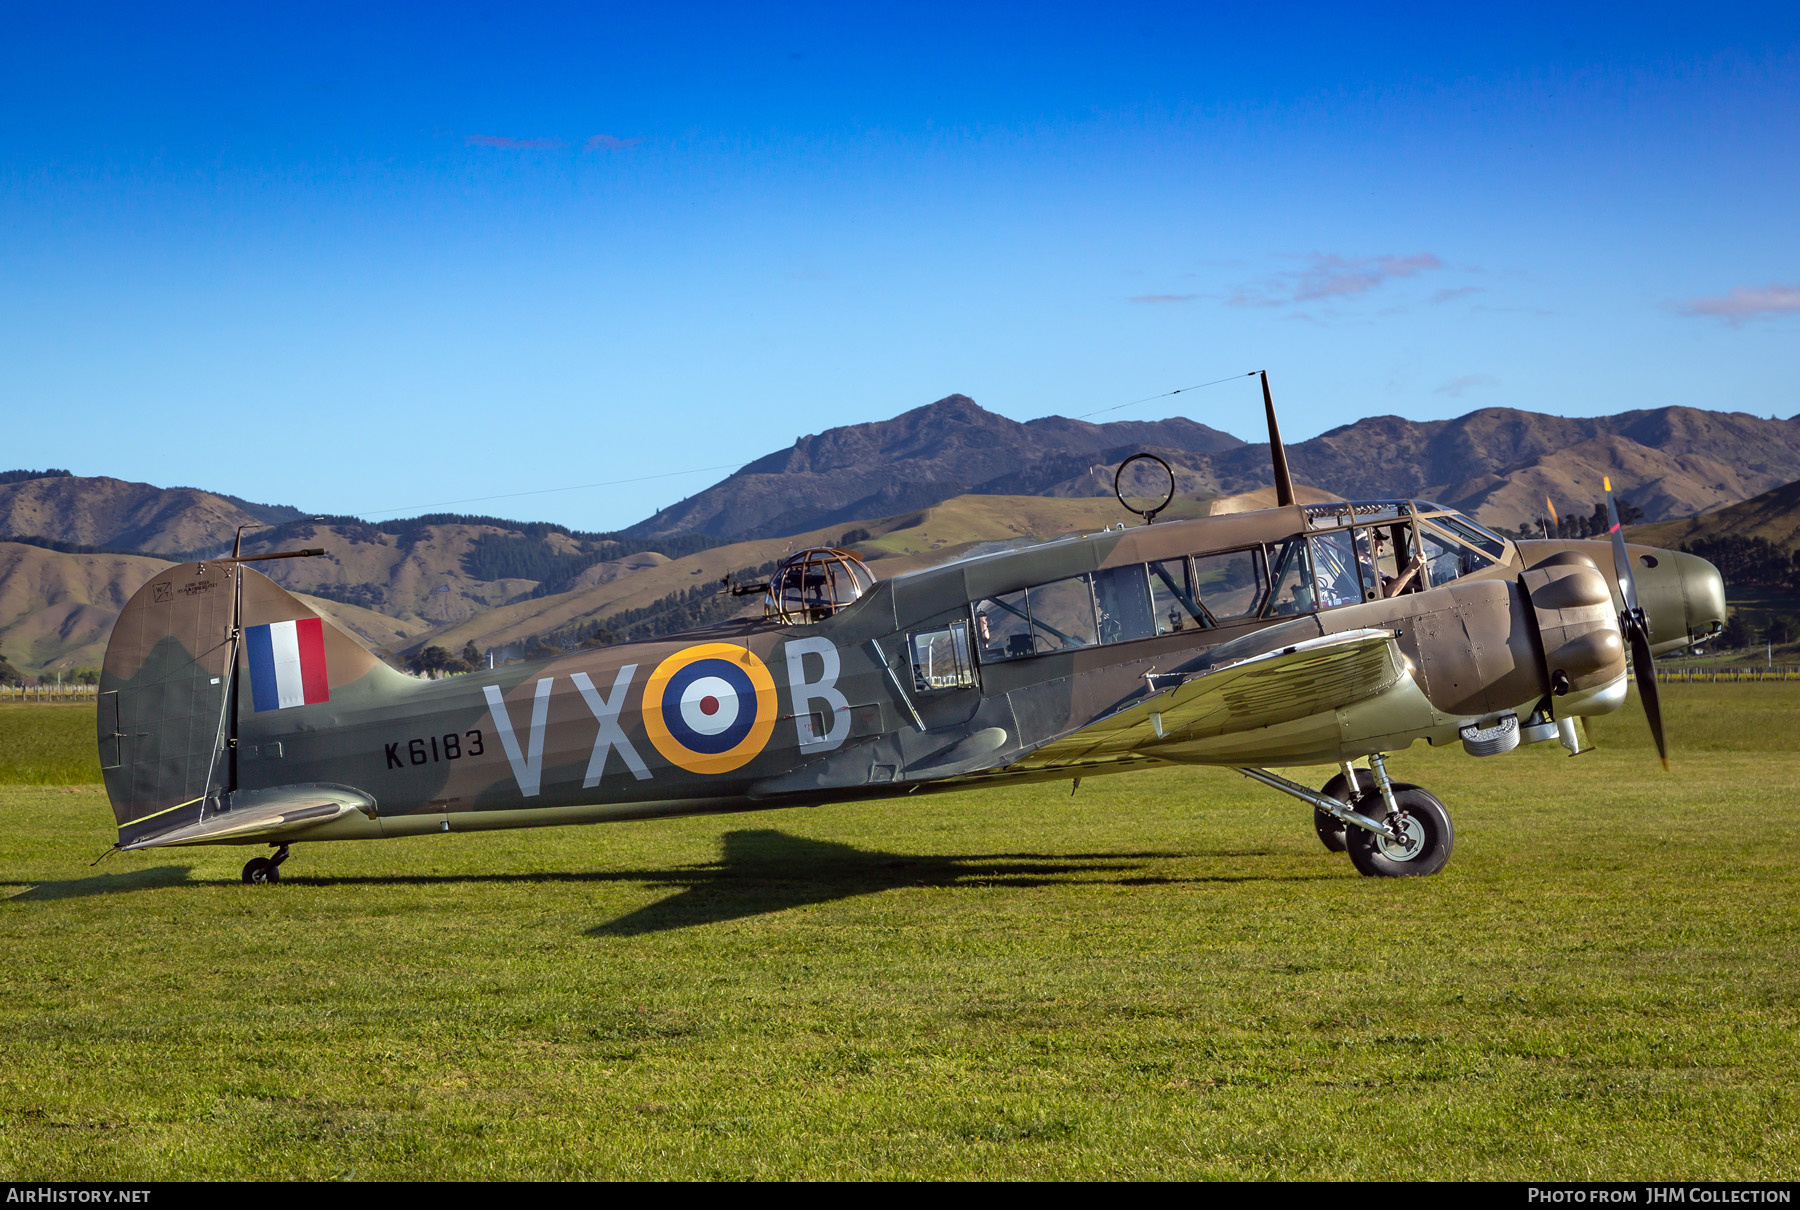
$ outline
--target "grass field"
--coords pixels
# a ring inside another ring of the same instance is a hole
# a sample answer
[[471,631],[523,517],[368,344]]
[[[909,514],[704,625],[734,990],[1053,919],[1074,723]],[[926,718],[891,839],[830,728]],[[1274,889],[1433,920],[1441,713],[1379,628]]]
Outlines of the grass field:
[[[1662,773],[1631,709],[1595,727],[1601,751],[1571,760],[1552,744],[1483,762],[1449,751],[1400,753],[1393,767],[1446,799],[1457,825],[1456,856],[1436,879],[1367,881],[1317,845],[1306,809],[1224,771],[1178,770],[974,795],[746,816],[297,848],[278,888],[238,884],[245,849],[148,852],[89,863],[114,837],[98,788],[0,787],[0,1179],[187,1177],[944,1177],[1793,1178],[1800,1169],[1800,920],[1797,911],[1800,685],[1682,685],[1665,690],[1677,764]],[[0,742],[12,747],[24,715],[4,714]]]
[[102,778],[95,737],[95,705],[91,702],[77,704],[43,703],[0,705],[0,786],[99,784]]

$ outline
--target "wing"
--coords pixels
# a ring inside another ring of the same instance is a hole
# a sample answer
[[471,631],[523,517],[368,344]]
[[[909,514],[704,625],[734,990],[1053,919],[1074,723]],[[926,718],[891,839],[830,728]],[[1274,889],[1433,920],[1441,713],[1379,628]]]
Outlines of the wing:
[[1209,763],[1257,763],[1254,754],[1235,758],[1217,739],[1251,731],[1262,731],[1321,717],[1335,735],[1337,713],[1377,698],[1411,680],[1392,631],[1360,629],[1303,641],[1210,670],[1043,744],[1012,766],[1021,769],[1045,769],[1107,762],[1133,756],[1161,756],[1171,759],[1204,759]]

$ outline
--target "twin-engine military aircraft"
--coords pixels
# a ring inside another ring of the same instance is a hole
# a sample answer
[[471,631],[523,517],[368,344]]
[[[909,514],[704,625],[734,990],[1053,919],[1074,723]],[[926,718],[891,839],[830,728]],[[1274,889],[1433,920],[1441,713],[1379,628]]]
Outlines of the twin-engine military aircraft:
[[[1626,699],[1628,646],[1659,751],[1666,757],[1652,658],[1717,633],[1726,613],[1719,571],[1694,555],[1624,544],[1614,511],[1611,542],[1509,541],[1451,509],[1412,499],[1297,505],[1264,376],[1277,507],[1050,540],[878,581],[853,554],[820,548],[791,555],[767,584],[763,617],[429,682],[403,675],[249,565],[270,555],[193,562],[158,573],[125,607],[107,647],[101,683],[97,741],[122,849],[204,844],[269,844],[275,851],[244,866],[245,882],[276,882],[291,844],[763,809],[1122,772],[1172,763],[1228,766],[1312,806],[1319,837],[1368,876],[1435,874],[1451,856],[1454,830],[1444,804],[1420,787],[1390,779],[1383,756],[1423,739],[1485,757],[1553,738],[1578,751],[1577,717],[1614,711]],[[1343,770],[1318,791],[1269,770],[1323,763]]]

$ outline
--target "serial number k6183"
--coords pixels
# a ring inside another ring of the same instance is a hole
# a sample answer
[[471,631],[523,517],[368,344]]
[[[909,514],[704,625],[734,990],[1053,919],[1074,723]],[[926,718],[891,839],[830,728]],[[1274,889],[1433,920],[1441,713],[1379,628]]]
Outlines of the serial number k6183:
[[481,756],[485,750],[482,733],[478,728],[460,734],[454,733],[397,741],[385,745],[387,768],[394,769],[462,758]]

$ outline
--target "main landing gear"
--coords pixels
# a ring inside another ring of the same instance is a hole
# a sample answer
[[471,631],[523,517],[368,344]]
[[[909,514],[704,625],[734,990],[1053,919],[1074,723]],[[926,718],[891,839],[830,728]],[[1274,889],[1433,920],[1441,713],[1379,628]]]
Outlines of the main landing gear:
[[1318,792],[1262,769],[1240,768],[1239,772],[1313,805],[1315,831],[1328,851],[1347,852],[1355,868],[1363,875],[1385,877],[1423,876],[1439,872],[1448,861],[1453,846],[1454,832],[1446,807],[1430,793],[1413,784],[1389,780],[1382,755],[1371,755],[1369,772],[1356,771],[1349,763]]
[[241,878],[244,883],[253,885],[274,884],[279,882],[279,867],[290,855],[289,847],[283,843],[271,857],[260,857],[251,859],[243,868]]

